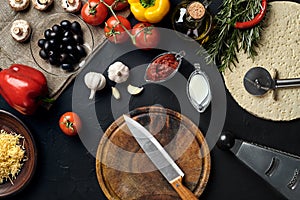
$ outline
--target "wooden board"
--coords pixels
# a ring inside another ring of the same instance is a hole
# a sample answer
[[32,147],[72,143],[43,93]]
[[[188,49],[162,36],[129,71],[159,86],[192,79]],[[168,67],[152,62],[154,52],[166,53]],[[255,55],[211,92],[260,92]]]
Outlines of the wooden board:
[[[155,167],[131,135],[124,121],[123,117],[120,117],[107,129],[101,140],[97,151],[96,164],[96,170],[98,181],[102,190],[108,199],[120,199],[124,200],[141,199],[165,199],[181,199],[167,181]],[[130,112],[130,116],[148,129],[157,139],[176,162],[185,174],[183,181],[186,186],[198,197],[203,193],[209,177],[210,171],[210,157],[209,150],[203,135],[196,125],[194,124],[186,117],[177,112],[164,108],[163,107],[143,107]]]

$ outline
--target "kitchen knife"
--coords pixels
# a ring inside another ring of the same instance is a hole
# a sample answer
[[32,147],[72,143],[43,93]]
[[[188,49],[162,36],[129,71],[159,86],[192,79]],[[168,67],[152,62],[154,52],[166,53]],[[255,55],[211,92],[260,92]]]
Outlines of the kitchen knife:
[[172,186],[178,194],[183,200],[196,200],[197,198],[191,191],[182,184],[182,179],[184,175],[182,171],[177,165],[152,134],[140,124],[131,118],[125,115],[123,115],[125,122],[131,133],[141,147],[145,153],[161,173],[167,180]]

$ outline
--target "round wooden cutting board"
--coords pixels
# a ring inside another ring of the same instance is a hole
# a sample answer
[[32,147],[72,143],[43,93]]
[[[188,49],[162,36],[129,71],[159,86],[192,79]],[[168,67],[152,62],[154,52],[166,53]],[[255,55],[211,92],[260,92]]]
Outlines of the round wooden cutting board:
[[[166,200],[171,199],[181,199],[167,181],[155,167],[132,136],[127,127],[122,116],[107,129],[100,142],[98,147],[96,161],[96,170],[98,181],[102,190],[108,199],[117,199],[128,200],[139,199],[144,200],[149,199],[153,199],[157,200],[162,199]],[[210,156],[207,144],[203,135],[196,125],[187,118],[179,113],[165,108],[150,106],[152,107],[142,107],[130,112],[130,116],[149,130],[156,138],[175,161],[184,173],[183,184],[187,187],[198,197],[203,193],[209,177],[210,171]]]

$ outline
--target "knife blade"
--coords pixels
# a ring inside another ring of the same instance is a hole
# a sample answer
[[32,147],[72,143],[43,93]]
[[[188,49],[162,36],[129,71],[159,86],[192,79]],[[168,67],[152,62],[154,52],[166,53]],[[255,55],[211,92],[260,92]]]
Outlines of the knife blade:
[[300,164],[300,157],[280,150],[265,146],[253,143],[247,142],[243,140],[235,138],[230,132],[223,132],[217,144],[223,150],[229,150],[241,161],[272,186],[289,200],[299,200],[300,194],[300,172],[299,168]]
[[149,131],[136,121],[129,117],[125,115],[123,115],[125,121],[127,126],[131,133],[145,153],[152,162],[161,173],[171,185],[183,200],[196,200],[197,198],[190,190],[183,185],[182,181],[184,174],[183,172],[161,145],[156,139]]

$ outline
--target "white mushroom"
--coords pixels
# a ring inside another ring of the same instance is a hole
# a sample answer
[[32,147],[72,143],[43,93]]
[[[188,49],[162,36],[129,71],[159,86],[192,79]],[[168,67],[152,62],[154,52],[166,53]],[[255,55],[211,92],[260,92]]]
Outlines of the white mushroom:
[[47,9],[54,1],[55,0],[32,0],[32,2],[34,6],[35,9],[42,11]]
[[9,0],[9,4],[14,11],[20,11],[24,10],[29,6],[30,2],[30,0]]
[[62,0],[62,4],[61,4],[63,8],[66,12],[69,12],[73,13],[78,12],[80,9],[82,4],[81,0]]
[[108,73],[108,75],[109,79],[117,83],[121,83],[126,81],[128,79],[129,75],[129,68],[121,62],[119,61],[116,62],[109,66]]
[[27,40],[29,37],[31,32],[31,28],[29,23],[27,21],[23,20],[16,20],[12,23],[11,30],[11,34],[14,39],[19,42],[23,42]]

